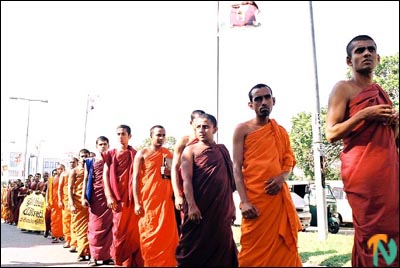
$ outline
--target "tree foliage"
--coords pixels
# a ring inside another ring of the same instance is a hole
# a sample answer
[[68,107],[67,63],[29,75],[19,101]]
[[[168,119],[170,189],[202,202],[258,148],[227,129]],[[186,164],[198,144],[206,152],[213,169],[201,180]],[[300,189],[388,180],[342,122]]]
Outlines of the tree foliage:
[[375,70],[375,75],[374,79],[388,94],[393,102],[394,107],[398,112],[399,108],[399,53],[394,54],[396,55],[384,57],[381,57],[381,62]]
[[[297,160],[297,165],[303,172],[306,177],[313,179],[314,177],[313,139],[312,128],[312,113],[300,112],[291,119],[292,124],[292,128],[289,135],[290,136],[291,144]],[[375,72],[374,81],[378,83],[387,92],[391,99],[397,112],[399,108],[399,88],[398,84],[399,80],[399,52],[393,56],[381,57],[381,61]],[[339,157],[343,147],[343,142],[339,141],[332,143],[328,143],[325,134],[325,126],[327,110],[327,107],[322,107],[320,113],[320,117],[322,140],[321,139],[324,158],[324,167],[322,167],[325,173],[326,179],[333,180],[340,179],[340,161]],[[351,77],[350,69],[347,74],[347,78]]]
[[[172,136],[168,136],[165,138],[165,142],[163,146],[167,148],[172,152],[174,151],[174,146],[176,142],[176,138]],[[150,138],[146,138],[141,145],[135,147],[136,150],[140,150],[151,145],[151,138],[149,137]]]
[[[306,177],[313,179],[314,177],[314,161],[313,144],[312,121],[312,113],[301,112],[291,119],[292,127],[290,134],[290,138],[292,147],[297,161],[297,165],[303,172]],[[328,143],[324,130],[327,111],[325,107],[321,109],[321,116],[320,114],[321,124],[322,144],[324,160],[320,161],[323,165],[322,169],[326,178],[330,180],[334,180],[339,179],[339,162],[338,156],[343,147],[341,141],[333,143]]]

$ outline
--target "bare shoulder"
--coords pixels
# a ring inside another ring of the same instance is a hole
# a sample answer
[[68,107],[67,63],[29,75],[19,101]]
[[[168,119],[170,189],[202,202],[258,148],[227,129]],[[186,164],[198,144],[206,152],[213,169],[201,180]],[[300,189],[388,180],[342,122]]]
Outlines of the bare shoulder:
[[335,84],[330,94],[330,98],[343,98],[347,100],[352,98],[354,93],[355,95],[357,92],[355,85],[349,80],[341,80]]
[[182,151],[182,155],[185,154],[186,156],[189,155],[193,154],[193,153],[196,148],[198,144],[194,144],[190,146],[187,146],[183,147]]
[[245,136],[255,128],[256,126],[253,121],[254,120],[250,120],[237,124],[234,130],[234,137],[243,137]]
[[139,150],[138,150],[135,155],[135,158],[143,158],[148,152],[148,148],[143,148]]
[[285,127],[281,125],[278,123],[278,126],[281,132],[283,132],[287,134],[288,132]]
[[178,139],[175,145],[175,149],[180,149],[184,148],[189,141],[190,140],[190,136],[189,135],[185,135]]

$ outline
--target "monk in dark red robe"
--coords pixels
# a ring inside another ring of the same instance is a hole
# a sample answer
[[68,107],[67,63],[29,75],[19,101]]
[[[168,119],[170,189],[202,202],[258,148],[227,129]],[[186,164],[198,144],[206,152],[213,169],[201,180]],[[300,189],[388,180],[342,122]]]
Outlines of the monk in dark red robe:
[[[342,163],[341,174],[348,200],[353,212],[353,221],[355,230],[352,265],[356,267],[362,266],[373,267],[373,248],[368,245],[368,240],[376,234],[386,234],[388,244],[392,238],[397,246],[397,256],[395,260],[391,265],[399,267],[399,155],[396,147],[393,128],[378,121],[362,121],[347,137],[343,139],[344,147],[340,157]],[[387,95],[379,85],[373,84],[365,89],[349,102],[349,109],[345,120],[351,117],[359,110],[372,105],[392,103]],[[387,266],[386,262],[379,252],[379,266]]]
[[[94,266],[98,265],[97,261],[102,260],[104,264],[111,264],[113,263],[111,255],[112,241],[113,240],[112,229],[113,214],[111,209],[107,207],[107,200],[104,192],[103,173],[104,161],[101,154],[97,154],[94,158],[85,159],[84,194],[83,198],[84,205],[89,206],[89,212],[88,235],[91,258],[89,265]],[[96,141],[96,146],[100,153],[107,151],[109,146],[108,139],[101,135]]]
[[133,162],[136,152],[131,146],[125,145],[127,147],[122,150],[111,149],[103,154],[105,161],[104,169],[105,183],[105,190],[106,198],[111,200],[106,202],[113,208],[113,225],[112,229],[113,237],[113,246],[111,252],[115,265],[130,267],[143,266],[143,260],[140,247],[138,224],[139,217],[135,215],[134,208],[132,184]]
[[197,126],[196,130],[201,134],[199,142],[185,148],[182,155],[182,163],[181,167],[185,200],[183,204],[184,218],[180,240],[176,252],[176,258],[180,267],[238,267],[237,248],[234,240],[231,226],[235,216],[235,207],[232,194],[235,188],[232,167],[232,162],[228,151],[224,145],[214,143],[213,134],[217,131],[215,118],[208,114],[201,114],[196,122]]

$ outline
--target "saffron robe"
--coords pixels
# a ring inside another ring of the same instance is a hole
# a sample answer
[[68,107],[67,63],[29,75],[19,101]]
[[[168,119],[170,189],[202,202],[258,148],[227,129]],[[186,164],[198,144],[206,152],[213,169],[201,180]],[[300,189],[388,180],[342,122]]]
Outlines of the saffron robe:
[[3,185],[1,193],[1,218],[4,219],[5,223],[9,223],[7,221],[9,217],[9,213],[10,214],[7,202],[7,192],[8,186],[4,187]]
[[51,216],[49,217],[51,218],[50,223],[50,228],[52,236],[57,238],[64,237],[63,231],[62,216],[62,210],[58,205],[58,192],[59,176],[57,175],[54,177],[50,177],[48,181],[47,198],[47,202],[50,209]]
[[133,162],[136,151],[133,147],[128,146],[128,150],[119,153],[118,155],[115,148],[103,153],[103,158],[109,169],[110,187],[113,195],[117,202],[117,207],[116,211],[113,211],[113,225],[112,229],[113,237],[113,242],[111,250],[111,254],[114,260],[116,265],[130,267],[143,266],[143,260],[140,248],[138,218],[134,211],[133,190],[132,186],[133,172]]
[[74,229],[76,237],[77,242],[77,246],[78,256],[89,256],[90,254],[88,236],[88,227],[89,215],[88,208],[84,207],[81,202],[82,196],[83,184],[84,172],[84,168],[77,170],[75,181],[73,187],[73,195],[71,198],[73,199],[73,203],[76,208],[76,212],[71,214],[72,221],[72,225]]
[[[397,257],[391,265],[399,267],[399,156],[395,142],[394,133],[391,127],[376,121],[362,121],[343,141],[345,145],[340,156],[341,162],[341,174],[345,191],[353,213],[353,222],[355,231],[352,258],[352,267],[358,267],[362,266],[373,267],[373,248],[368,248],[368,240],[377,233],[387,235],[388,240],[393,239],[397,246]],[[392,104],[388,96],[378,84],[373,84],[366,88],[350,101],[344,120],[352,117],[356,112],[369,106],[381,104]],[[388,265],[379,252],[379,267]]]
[[61,199],[63,204],[62,215],[63,232],[66,243],[72,247],[77,247],[77,243],[75,230],[72,224],[72,214],[68,206],[69,199],[68,188],[68,174],[69,173],[65,172],[60,175],[59,185],[60,183],[59,187],[61,187]]
[[92,165],[87,165],[88,168],[91,168],[92,179],[88,180],[87,189],[91,188],[89,212],[88,234],[90,253],[91,257],[97,260],[107,260],[111,258],[111,254],[110,250],[112,246],[112,221],[113,217],[112,210],[107,207],[107,202],[104,190],[103,177],[104,160],[97,160],[93,159],[86,159],[86,165],[89,161],[93,161]]
[[176,225],[171,180],[162,178],[160,169],[163,164],[163,157],[167,157],[172,158],[172,153],[166,148],[162,147],[157,151],[145,158],[141,166],[139,185],[140,193],[140,200],[143,204],[144,214],[139,220],[140,244],[144,261],[144,266],[156,267],[165,266],[171,267],[176,266],[175,252],[178,242],[178,232]]
[[301,223],[299,219],[286,182],[283,183],[280,191],[275,195],[269,195],[265,193],[265,182],[272,177],[279,176],[282,172],[291,170],[295,166],[296,160],[290,145],[289,137],[285,129],[277,124],[275,120],[271,119],[266,125],[248,134],[245,138],[243,164],[242,170],[244,182],[248,199],[259,211],[259,216],[254,219],[248,219],[242,218],[239,259],[239,266],[259,266],[270,267],[274,266],[295,267],[303,266],[298,253],[297,246],[298,232],[302,230]]
[[11,194],[11,185],[9,184],[6,189],[5,192],[5,198],[4,196],[5,203],[5,208],[6,212],[5,213],[5,217],[4,219],[6,223],[12,223],[13,221],[12,207]]
[[176,250],[176,256],[179,267],[238,267],[237,248],[233,236],[231,225],[235,211],[235,207],[233,199],[234,183],[232,164],[228,151],[223,144],[210,146],[198,155],[194,156],[192,183],[195,202],[201,213],[202,218],[199,225],[188,219],[188,206],[186,200],[183,207],[184,215],[184,221],[182,225],[182,231],[179,244]]

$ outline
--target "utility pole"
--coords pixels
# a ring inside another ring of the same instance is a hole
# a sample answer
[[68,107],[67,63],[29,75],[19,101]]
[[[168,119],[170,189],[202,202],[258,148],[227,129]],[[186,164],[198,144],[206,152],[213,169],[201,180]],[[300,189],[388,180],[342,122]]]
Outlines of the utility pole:
[[48,103],[48,100],[33,99],[17,97],[10,97],[10,99],[15,100],[20,100],[27,101],[28,103],[28,109],[27,122],[26,135],[25,146],[24,161],[23,174],[22,174],[24,178],[26,177],[27,165],[28,164],[27,157],[28,146],[29,134],[30,113],[30,103],[33,102],[39,102]]
[[[217,1],[217,60],[217,68],[216,72],[217,78],[216,92],[217,112],[216,117],[218,123],[219,121],[219,94],[220,80],[219,82],[220,70],[220,1]],[[217,130],[216,137],[216,142],[218,143],[219,139],[218,141],[218,132]]]
[[87,127],[87,123],[89,108],[89,103],[90,95],[88,95],[87,100],[86,111],[85,120],[84,133],[84,137],[83,148],[86,148],[86,139]]
[[314,68],[315,78],[315,99],[316,101],[315,112],[312,119],[313,143],[314,165],[314,176],[316,188],[317,219],[318,236],[320,240],[326,240],[328,234],[327,215],[327,211],[325,191],[325,182],[324,182],[321,170],[321,166],[323,154],[321,127],[319,93],[318,75],[317,68],[316,50],[313,15],[312,1],[309,1],[310,14],[311,24],[311,29],[313,49]]

